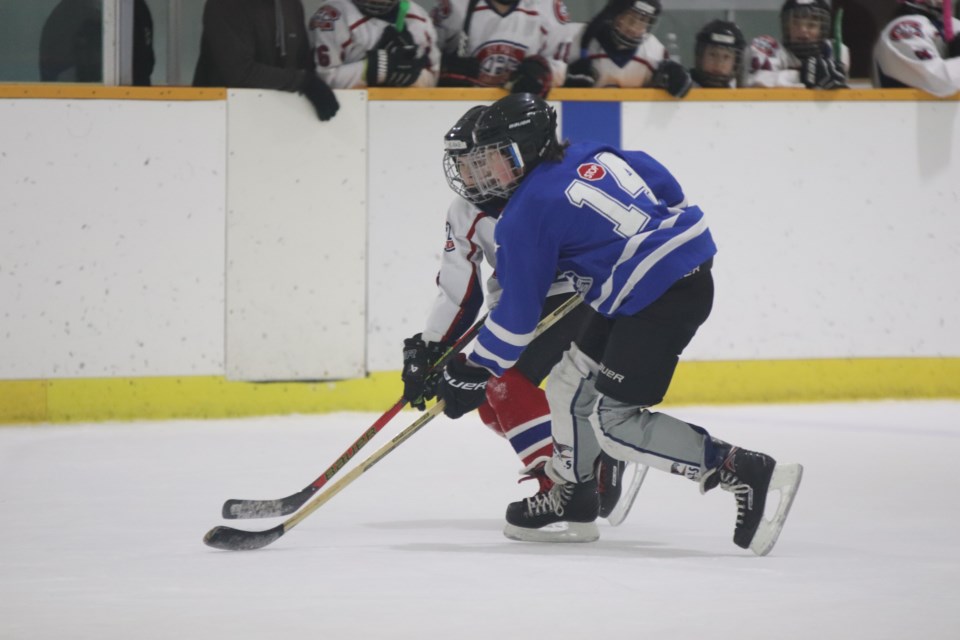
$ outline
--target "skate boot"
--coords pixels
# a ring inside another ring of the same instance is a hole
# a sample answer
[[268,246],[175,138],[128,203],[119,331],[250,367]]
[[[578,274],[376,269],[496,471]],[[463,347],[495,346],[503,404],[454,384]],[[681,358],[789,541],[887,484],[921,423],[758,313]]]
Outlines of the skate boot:
[[[731,446],[720,466],[705,473],[701,479],[701,492],[706,492],[719,485],[722,489],[734,493],[737,505],[737,518],[733,540],[738,547],[750,549],[758,555],[766,555],[774,546],[788,514],[802,477],[802,466],[797,464],[778,465],[773,458],[765,454]],[[772,491],[780,491],[780,500],[772,518],[766,519],[764,515],[768,494]]]
[[531,480],[537,480],[539,487],[538,493],[547,493],[553,487],[554,483],[547,474],[545,468],[545,462],[541,460],[540,462],[535,464],[531,467],[525,468],[520,471],[521,477],[518,483],[520,483]]
[[597,491],[597,481],[593,479],[582,483],[557,482],[547,491],[508,505],[506,516],[507,523],[504,529],[504,535],[513,540],[544,542],[591,542],[598,539],[599,533],[595,522],[599,509],[599,497]]
[[606,519],[615,508],[621,496],[625,463],[610,456],[602,451],[596,465],[596,472],[597,484],[600,501],[599,516]]

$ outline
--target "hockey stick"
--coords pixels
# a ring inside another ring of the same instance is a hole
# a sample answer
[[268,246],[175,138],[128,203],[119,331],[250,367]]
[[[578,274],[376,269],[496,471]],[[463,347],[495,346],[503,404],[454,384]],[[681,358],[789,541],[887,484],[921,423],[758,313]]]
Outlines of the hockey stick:
[[[235,519],[280,517],[292,514],[305,503],[320,489],[362,448],[393,419],[406,404],[406,400],[402,397],[382,415],[316,479],[300,491],[280,499],[227,499],[222,508],[222,517],[226,519]],[[485,314],[431,366],[430,372],[442,368],[476,336],[486,319]]]
[[[267,546],[282,536],[338,493],[442,412],[445,403],[440,399],[436,404],[372,455],[333,484],[324,492],[314,497],[299,511],[279,525],[270,529],[259,531],[241,530],[225,526],[216,526],[206,533],[203,539],[204,543],[211,547],[224,550],[252,550]],[[535,335],[539,335],[558,321],[581,302],[582,298],[575,294],[537,324]]]
[[943,9],[944,34],[948,44],[954,39],[953,17],[953,0],[944,0]]

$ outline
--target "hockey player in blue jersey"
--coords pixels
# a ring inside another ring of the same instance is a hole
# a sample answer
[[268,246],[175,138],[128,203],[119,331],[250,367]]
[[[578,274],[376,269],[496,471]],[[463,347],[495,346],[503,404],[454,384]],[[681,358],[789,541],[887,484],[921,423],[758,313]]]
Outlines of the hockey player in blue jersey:
[[[713,437],[703,428],[648,409],[664,399],[680,355],[711,311],[713,296],[712,263],[716,248],[702,211],[687,202],[679,184],[666,168],[647,154],[594,143],[568,144],[557,141],[555,111],[543,100],[530,94],[516,94],[500,99],[485,111],[474,126],[474,149],[457,163],[445,163],[449,185],[464,197],[496,197],[507,201],[495,230],[498,278],[503,291],[469,355],[449,363],[438,390],[448,416],[455,419],[483,403],[485,382],[511,368],[531,340],[547,292],[558,271],[572,277],[593,313],[585,322],[580,336],[549,375],[547,391],[553,425],[554,452],[546,470],[556,484],[548,491],[508,506],[504,534],[513,539],[537,541],[596,541],[598,498],[593,463],[601,449],[618,459],[630,460],[697,481],[703,493],[718,486],[735,494],[737,509],[734,543],[764,556],[774,546],[800,482],[802,467],[778,463],[769,455],[740,448]],[[780,499],[771,519],[764,518],[767,493],[779,490]],[[598,431],[590,424],[595,415]]]

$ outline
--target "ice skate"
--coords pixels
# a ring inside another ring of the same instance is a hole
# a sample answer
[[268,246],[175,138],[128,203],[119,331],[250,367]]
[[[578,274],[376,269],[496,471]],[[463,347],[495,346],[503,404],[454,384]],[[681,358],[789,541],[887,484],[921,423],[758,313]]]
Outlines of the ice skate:
[[625,463],[610,456],[602,451],[596,465],[597,487],[600,501],[599,516],[606,519],[616,506],[620,498],[622,491],[623,474]]
[[[802,466],[798,464],[777,464],[773,458],[764,454],[743,449],[732,447],[721,466],[706,473],[701,480],[701,490],[705,492],[719,485],[723,489],[735,494],[737,505],[737,518],[733,541],[738,547],[751,549],[755,554],[762,556],[768,554],[775,544],[791,507],[802,477]],[[780,495],[777,507],[771,518],[766,518],[764,512],[768,495],[771,491],[778,491]]]
[[595,523],[599,509],[599,498],[596,479],[581,483],[555,483],[549,491],[539,492],[534,496],[508,505],[506,516],[507,523],[504,529],[504,536],[515,540],[541,542],[591,542],[599,539],[599,532]]
[[[648,465],[632,462],[626,462],[621,472],[621,483],[623,487],[618,501],[605,517],[609,525],[618,526],[623,523],[630,511],[649,469]],[[601,493],[601,505],[603,504]]]

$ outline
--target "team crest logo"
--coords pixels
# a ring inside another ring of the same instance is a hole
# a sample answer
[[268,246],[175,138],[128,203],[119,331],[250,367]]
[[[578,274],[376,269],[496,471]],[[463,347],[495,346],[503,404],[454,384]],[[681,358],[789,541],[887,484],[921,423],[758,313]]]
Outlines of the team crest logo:
[[568,10],[563,0],[555,0],[554,7],[555,15],[557,19],[561,24],[567,24],[570,20]]
[[891,40],[896,41],[906,40],[914,38],[922,38],[923,36],[922,30],[920,24],[914,21],[905,21],[898,24],[891,30],[890,35]]
[[568,279],[573,286],[576,292],[583,296],[585,296],[592,286],[593,279],[589,277],[582,277],[572,271],[566,271],[561,274],[560,277]]
[[583,163],[577,169],[578,175],[585,180],[592,181],[597,181],[603,178],[606,173],[604,167],[596,163]]
[[510,41],[492,41],[487,43],[475,54],[480,63],[480,71],[478,80],[482,84],[490,86],[501,86],[507,81],[510,75],[526,55],[525,49]]
[[772,36],[761,36],[754,39],[751,47],[761,54],[768,57],[773,57],[777,52],[780,46]]
[[561,445],[554,440],[553,444],[554,452],[554,459],[559,458],[562,467],[567,470],[573,470],[573,448],[566,445]]
[[446,239],[444,247],[444,252],[451,252],[455,250],[455,243],[452,237],[452,232],[451,227],[449,223],[446,223]]
[[449,0],[440,0],[430,12],[432,19],[435,25],[438,25],[448,18],[449,18],[452,12],[452,8]]
[[320,7],[310,20],[310,30],[317,29],[321,31],[333,31],[335,27],[335,23],[341,18],[341,13],[337,8],[330,5]]

